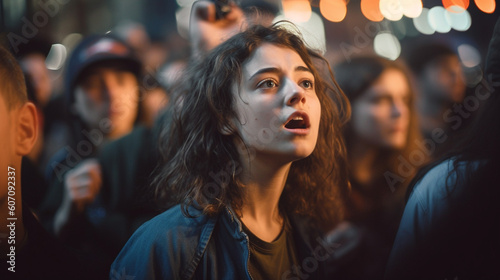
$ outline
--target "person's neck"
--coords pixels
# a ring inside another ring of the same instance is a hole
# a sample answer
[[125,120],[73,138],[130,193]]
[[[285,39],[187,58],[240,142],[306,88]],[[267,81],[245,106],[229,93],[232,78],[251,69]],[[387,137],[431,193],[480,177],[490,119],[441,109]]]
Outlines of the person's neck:
[[350,150],[350,162],[352,175],[357,182],[363,185],[367,185],[373,180],[375,167],[379,154],[379,150],[371,145],[360,141],[356,141],[353,146]]
[[[0,258],[5,258],[7,254],[11,252],[13,247],[18,250],[22,247],[25,234],[25,229],[23,221],[23,210],[21,188],[21,166],[19,161],[19,164],[10,165],[15,169],[15,184],[14,188],[9,195],[8,186],[5,186],[7,194],[4,200],[0,201],[0,218],[1,224],[5,224],[7,226],[2,226],[0,230],[0,250],[1,254]],[[15,253],[20,252],[15,250]]]
[[290,169],[291,163],[271,165],[267,160],[252,159],[250,165],[244,166],[242,179],[244,186],[244,201],[240,211],[241,220],[252,233],[261,239],[267,242],[273,241],[280,234],[283,224],[283,218],[280,213],[279,208],[279,202]]

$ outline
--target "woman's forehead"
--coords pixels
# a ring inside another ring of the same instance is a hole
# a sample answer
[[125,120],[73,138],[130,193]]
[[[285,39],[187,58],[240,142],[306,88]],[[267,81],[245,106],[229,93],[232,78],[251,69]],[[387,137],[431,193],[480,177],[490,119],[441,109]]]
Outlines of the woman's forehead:
[[243,64],[243,70],[245,74],[250,74],[262,68],[294,69],[300,66],[308,68],[306,64],[296,50],[291,48],[274,44],[268,43],[264,43],[256,48],[252,54]]

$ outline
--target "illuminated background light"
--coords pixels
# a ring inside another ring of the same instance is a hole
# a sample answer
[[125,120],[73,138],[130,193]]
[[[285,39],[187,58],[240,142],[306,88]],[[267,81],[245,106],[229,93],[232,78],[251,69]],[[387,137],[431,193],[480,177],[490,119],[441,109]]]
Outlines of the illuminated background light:
[[443,0],[442,3],[444,8],[451,12],[460,12],[467,9],[469,6],[469,0]]
[[365,17],[371,21],[375,22],[379,22],[383,20],[384,18],[380,10],[380,0],[361,0],[360,7],[361,5],[361,11]]
[[328,20],[334,22],[340,22],[345,18],[347,11],[346,2],[343,0],[320,0],[320,11],[323,16],[324,17]]
[[189,7],[197,0],[176,0],[177,4],[181,7]]
[[400,20],[403,16],[403,9],[401,5],[400,0],[380,0],[379,7],[382,14],[385,18],[392,21],[396,21]]
[[415,18],[418,17],[421,13],[423,8],[423,4],[421,0],[400,0],[400,4],[402,8],[404,16],[411,18]]
[[442,33],[446,33],[450,31],[451,30],[451,26],[447,19],[446,18],[446,9],[440,6],[435,6],[429,10],[428,16],[429,24],[436,32]]
[[448,21],[452,28],[458,31],[466,31],[470,28],[471,24],[471,18],[470,14],[467,10],[463,10],[461,13],[451,12],[448,10],[446,10],[446,20]]
[[486,13],[492,13],[495,11],[496,7],[496,1],[494,0],[475,0],[475,3],[478,8],[482,11]]
[[175,14],[176,18],[177,28],[177,30],[180,36],[185,39],[189,39],[189,22],[191,11],[191,6],[185,6],[178,9]]
[[[324,25],[323,20],[319,14],[312,12],[309,21],[305,22],[294,23],[307,46],[308,46],[312,49],[316,50],[325,55],[326,49],[326,42],[325,29]],[[275,23],[280,21],[288,19],[282,14],[276,17],[273,21]],[[291,27],[290,31],[296,33],[297,30],[286,24],[282,26],[286,28]]]
[[71,52],[83,38],[83,35],[79,33],[70,33],[72,34],[68,34],[62,41],[62,43],[66,48],[68,52]]
[[59,70],[64,64],[66,59],[67,53],[66,47],[64,45],[60,44],[53,44],[50,49],[49,53],[45,61],[45,64],[48,70]]
[[422,12],[419,17],[413,19],[413,23],[416,29],[423,34],[429,35],[434,34],[436,30],[430,25],[428,16],[429,12],[429,9],[425,8],[423,8]]
[[470,45],[466,44],[463,44],[458,47],[458,53],[463,65],[470,68],[474,67],[480,64],[481,60],[481,56],[478,50],[474,47]]
[[391,60],[396,60],[399,56],[401,52],[401,46],[398,40],[395,36],[388,32],[383,31],[377,34],[374,39],[374,48],[375,52],[379,55],[387,58]]
[[295,23],[298,22],[306,22],[310,19],[312,11],[310,3],[308,0],[283,0],[282,5],[284,14],[287,19]]

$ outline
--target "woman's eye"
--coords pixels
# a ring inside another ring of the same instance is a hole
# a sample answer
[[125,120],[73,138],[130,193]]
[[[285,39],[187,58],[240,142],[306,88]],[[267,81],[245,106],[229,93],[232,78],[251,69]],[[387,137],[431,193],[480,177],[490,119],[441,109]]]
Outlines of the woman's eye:
[[302,86],[307,89],[313,88],[313,82],[309,80],[306,80],[302,82]]
[[383,104],[387,103],[388,104],[392,102],[391,98],[386,96],[378,96],[380,97],[376,97],[372,99],[372,103],[377,104]]
[[258,84],[259,89],[260,88],[271,88],[276,87],[279,85],[273,80],[265,80]]

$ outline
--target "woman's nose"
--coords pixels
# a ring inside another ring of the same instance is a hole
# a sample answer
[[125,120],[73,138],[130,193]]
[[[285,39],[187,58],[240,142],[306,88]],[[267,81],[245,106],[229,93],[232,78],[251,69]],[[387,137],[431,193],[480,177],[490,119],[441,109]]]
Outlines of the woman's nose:
[[298,103],[304,103],[306,102],[306,98],[305,93],[303,88],[293,81],[289,79],[288,79],[286,83],[287,83],[286,88],[288,94],[287,99],[286,101],[287,105],[292,106],[296,105]]

